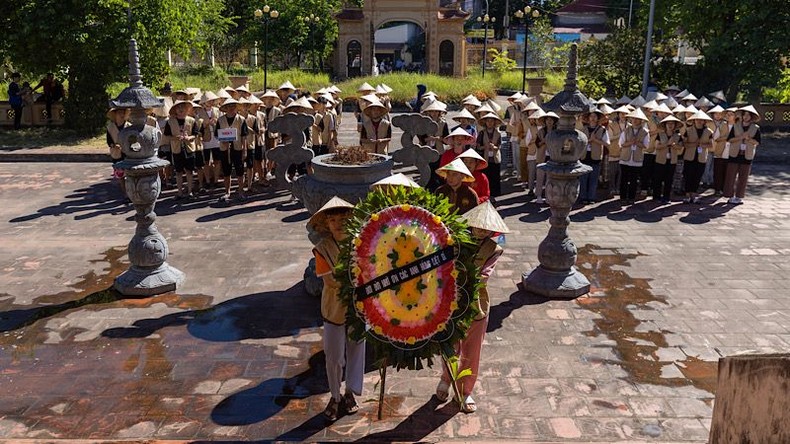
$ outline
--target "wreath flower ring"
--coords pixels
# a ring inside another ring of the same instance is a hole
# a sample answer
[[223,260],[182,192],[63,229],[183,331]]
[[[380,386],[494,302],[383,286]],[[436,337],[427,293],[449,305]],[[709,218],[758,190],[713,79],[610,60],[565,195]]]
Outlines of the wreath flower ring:
[[391,365],[397,368],[420,369],[426,359],[430,367],[435,356],[450,357],[455,354],[455,346],[465,335],[477,313],[478,275],[474,262],[475,247],[463,220],[453,211],[445,198],[436,196],[423,189],[399,188],[388,192],[375,191],[357,205],[346,228],[349,235],[341,246],[341,255],[336,274],[341,283],[341,297],[348,306],[347,321],[352,339],[365,339],[373,348],[379,368]]

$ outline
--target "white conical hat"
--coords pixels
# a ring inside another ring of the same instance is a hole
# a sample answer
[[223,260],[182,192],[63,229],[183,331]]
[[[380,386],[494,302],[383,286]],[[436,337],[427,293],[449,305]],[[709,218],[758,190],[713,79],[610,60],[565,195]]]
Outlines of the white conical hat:
[[463,214],[462,216],[466,221],[468,226],[486,230],[496,233],[509,233],[510,231],[504,221],[490,201],[485,201]]
[[552,111],[548,111],[544,117],[549,118],[553,118],[557,120],[559,120],[559,116],[554,112]]
[[662,119],[659,123],[660,125],[663,124],[670,122],[682,123],[683,122],[679,119],[671,115]]
[[665,113],[668,114],[672,114],[672,110],[665,104],[667,103],[663,103],[653,110],[655,112]]
[[536,111],[541,108],[535,100],[532,100],[525,104],[524,109],[523,107],[522,112],[527,112]]
[[475,96],[471,94],[467,96],[462,100],[462,104],[466,105],[466,104],[475,106],[476,107],[480,107],[482,104],[479,99]]
[[220,89],[216,94],[219,98],[228,99],[232,97],[228,92],[228,91],[224,89]]
[[301,108],[311,110],[313,109],[312,105],[306,97],[301,97],[293,101],[283,109],[285,110],[291,110],[295,108]]
[[295,86],[289,81],[288,80],[278,87],[278,90],[296,90]]
[[663,91],[675,91],[680,92],[680,90],[678,86],[676,85],[672,85],[668,87]]
[[601,97],[601,98],[594,102],[597,105],[603,105],[603,104],[607,105],[611,105],[613,103],[607,99],[603,97]]
[[488,165],[488,163],[477,151],[472,148],[470,148],[465,151],[456,157],[461,159],[466,158],[470,158],[474,159],[478,162],[475,168],[476,171],[485,169]]
[[712,114],[725,112],[724,108],[723,108],[719,105],[715,105],[714,107],[708,110],[708,114],[712,115]]
[[608,115],[615,111],[613,110],[615,109],[611,108],[608,104],[602,103],[599,107],[600,110],[603,114]]
[[688,89],[684,89],[684,90],[675,95],[676,99],[680,100],[681,99],[690,94],[690,90],[689,92]]
[[639,108],[637,107],[642,107],[646,103],[645,99],[641,96],[637,96],[630,102],[629,103],[630,105]]
[[388,91],[380,84],[375,87],[375,94],[385,95],[388,94]]
[[463,180],[465,182],[474,182],[474,177],[465,165],[461,159],[456,158],[456,159],[444,166],[436,170],[436,174],[444,179],[446,176],[448,171],[453,171],[461,173],[465,176]]
[[700,108],[706,107],[709,108],[713,106],[714,104],[707,98],[703,96],[703,97],[699,98],[695,103],[695,107]]
[[686,111],[686,107],[681,104],[677,104],[673,109],[672,107],[672,111],[674,114],[681,113],[685,113]]
[[493,99],[488,99],[484,102],[487,104],[496,112],[498,113],[503,108]]
[[217,96],[214,92],[210,91],[206,91],[202,96],[200,100],[200,104],[204,104],[208,102],[221,99],[221,98]]
[[374,94],[368,94],[360,97],[359,99],[363,100],[367,102],[372,102],[377,101],[380,99]]
[[238,92],[243,92],[250,93],[249,89],[245,86],[243,85],[236,88],[234,89]]
[[370,190],[380,186],[402,186],[412,188],[420,188],[420,186],[406,175],[402,173],[397,173],[390,176],[384,178],[374,183],[370,186]]
[[322,225],[325,220],[327,211],[332,209],[341,208],[345,208],[353,211],[354,205],[336,196],[333,197],[309,218],[307,225],[314,230],[317,228],[317,225]]
[[462,108],[460,112],[454,117],[453,116],[453,120],[464,119],[476,120],[476,119],[473,114],[466,109],[467,108]]
[[674,109],[678,104],[678,102],[672,97],[668,97],[664,102],[670,109]]
[[658,103],[654,100],[651,100],[642,105],[642,108],[652,111],[658,107]]
[[480,121],[488,120],[489,119],[493,119],[501,123],[503,122],[501,118],[496,114],[492,112],[491,112],[480,117]]
[[466,140],[462,144],[467,145],[474,144],[476,141],[475,137],[470,134],[464,129],[460,127],[457,127],[447,136],[443,140],[445,144],[450,144],[450,139],[454,137],[462,137]]
[[524,96],[521,94],[523,93],[517,92],[508,97],[508,100],[514,100],[514,101],[519,99]]
[[631,109],[624,105],[623,105],[614,110],[613,112],[618,113],[629,114],[631,111]]
[[485,114],[492,113],[495,111],[487,104],[483,104],[475,109],[473,113],[476,115],[479,114]]
[[232,98],[227,98],[223,103],[219,108],[223,113],[227,107],[231,105],[238,105],[240,102]]
[[537,109],[528,116],[528,119],[534,119],[536,120],[542,118],[546,116],[546,113],[540,108]]
[[754,115],[755,117],[754,121],[756,121],[760,120],[761,116],[760,115],[754,107],[753,105],[747,105],[747,106],[739,108],[738,110],[740,111],[749,113]]
[[278,103],[279,102],[281,101],[278,95],[272,90],[268,90],[259,98],[263,99],[265,98],[269,98],[276,99]]
[[421,110],[421,112],[435,111],[446,112],[447,110],[447,105],[444,103],[438,100],[434,100],[426,107]]
[[380,100],[376,99],[374,100],[369,102],[365,107],[363,111],[364,112],[369,109],[377,108],[381,108],[386,110],[386,107]]
[[696,113],[698,110],[693,104],[692,105],[688,105],[686,108],[686,113]]
[[726,102],[726,97],[723,91],[724,90],[719,90],[709,94],[709,97],[714,98],[720,101],[725,102]]
[[712,121],[712,120],[704,111],[698,110],[693,115],[686,118],[687,121],[692,120],[697,120]]
[[680,100],[684,102],[687,101],[692,101],[696,102],[698,99],[694,94],[690,93],[689,93]]
[[387,85],[383,83],[379,85],[388,93],[392,92],[393,90],[392,88]]
[[632,118],[644,121],[648,121],[647,117],[645,115],[642,111],[641,108],[636,108],[635,110],[630,113],[625,117],[630,118]]
[[332,92],[337,93],[335,94],[342,92],[341,88],[340,90],[336,85],[331,85],[329,88]]
[[259,99],[259,98],[254,95],[250,95],[247,99],[248,103],[255,105],[260,105],[264,103]]
[[366,82],[364,82],[357,90],[358,92],[375,91],[375,87]]

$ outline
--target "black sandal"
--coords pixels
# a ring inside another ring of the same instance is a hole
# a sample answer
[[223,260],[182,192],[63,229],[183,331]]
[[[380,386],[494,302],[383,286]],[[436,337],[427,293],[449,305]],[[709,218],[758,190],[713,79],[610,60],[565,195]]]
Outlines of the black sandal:
[[347,414],[354,414],[359,410],[359,406],[355,399],[354,394],[349,392],[344,395],[342,399],[342,404],[344,409]]
[[338,411],[341,403],[333,398],[331,398],[328,404],[323,413],[326,418],[330,421],[336,421],[338,418]]

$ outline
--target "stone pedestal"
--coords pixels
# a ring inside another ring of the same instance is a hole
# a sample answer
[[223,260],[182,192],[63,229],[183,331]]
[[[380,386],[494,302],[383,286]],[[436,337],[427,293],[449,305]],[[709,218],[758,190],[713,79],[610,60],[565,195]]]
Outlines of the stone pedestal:
[[243,86],[249,89],[249,76],[230,76],[228,77],[231,83],[231,85],[234,89]]
[[[577,249],[566,231],[570,223],[569,214],[579,192],[579,177],[593,170],[579,161],[586,153],[587,138],[585,134],[575,129],[575,115],[589,110],[594,105],[576,88],[576,56],[577,46],[573,44],[570,51],[568,74],[564,90],[559,93],[550,101],[544,105],[544,109],[556,112],[559,116],[559,121],[556,129],[548,134],[546,138],[547,147],[551,160],[537,167],[547,173],[548,178],[545,190],[551,213],[549,234],[539,245],[538,258],[540,265],[531,271],[522,275],[522,286],[524,290],[550,298],[572,299],[589,292],[590,284],[586,277],[576,269]],[[530,82],[530,96],[534,86]]]

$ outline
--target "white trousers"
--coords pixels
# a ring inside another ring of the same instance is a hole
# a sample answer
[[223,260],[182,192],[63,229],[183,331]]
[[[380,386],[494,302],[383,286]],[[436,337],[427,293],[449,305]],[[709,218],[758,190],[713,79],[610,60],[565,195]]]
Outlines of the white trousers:
[[365,359],[365,341],[357,342],[348,339],[346,332],[346,327],[324,322],[323,342],[326,361],[326,368],[328,383],[332,397],[336,400],[341,400],[341,385],[344,375],[343,371],[345,366],[346,392],[352,392],[356,395],[362,395]]
[[520,143],[518,137],[511,137],[510,142],[511,142],[511,146],[513,161],[513,169],[519,177],[521,173],[520,156]]

